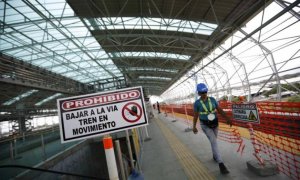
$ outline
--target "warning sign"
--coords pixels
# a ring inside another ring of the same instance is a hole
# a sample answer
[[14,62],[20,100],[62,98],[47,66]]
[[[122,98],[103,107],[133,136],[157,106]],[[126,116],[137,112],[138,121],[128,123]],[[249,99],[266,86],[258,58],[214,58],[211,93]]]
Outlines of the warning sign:
[[253,104],[233,104],[232,107],[233,117],[234,119],[246,122],[259,123],[260,123],[259,118],[258,110],[257,109],[256,104],[252,103]]
[[62,143],[82,139],[84,139],[101,135],[138,127],[147,125],[148,123],[147,117],[145,113],[145,106],[141,87],[137,87],[133,88],[121,89],[117,91],[112,91],[79,96],[60,99],[57,100],[60,124],[61,139]]

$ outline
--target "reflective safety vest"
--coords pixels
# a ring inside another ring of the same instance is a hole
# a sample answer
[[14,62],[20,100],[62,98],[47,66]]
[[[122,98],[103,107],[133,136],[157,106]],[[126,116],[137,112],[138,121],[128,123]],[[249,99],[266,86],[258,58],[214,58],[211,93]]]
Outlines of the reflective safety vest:
[[206,112],[199,112],[200,115],[207,115],[211,113],[215,113],[216,111],[216,109],[213,110],[213,109],[210,97],[208,97],[208,99],[209,111],[203,101],[200,99],[200,103],[205,111]]

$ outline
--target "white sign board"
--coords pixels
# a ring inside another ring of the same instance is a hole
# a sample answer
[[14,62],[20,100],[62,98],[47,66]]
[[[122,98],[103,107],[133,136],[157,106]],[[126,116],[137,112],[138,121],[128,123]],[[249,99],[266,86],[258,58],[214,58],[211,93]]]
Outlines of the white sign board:
[[57,100],[58,109],[60,124],[61,142],[63,143],[81,139],[84,139],[101,135],[138,127],[148,125],[148,122],[146,114],[143,92],[141,87],[121,89],[114,91],[104,92],[72,97],[64,98]]
[[232,104],[232,108],[233,118],[240,121],[247,122],[256,123],[260,123],[258,111],[256,105],[257,104],[252,103],[250,104]]

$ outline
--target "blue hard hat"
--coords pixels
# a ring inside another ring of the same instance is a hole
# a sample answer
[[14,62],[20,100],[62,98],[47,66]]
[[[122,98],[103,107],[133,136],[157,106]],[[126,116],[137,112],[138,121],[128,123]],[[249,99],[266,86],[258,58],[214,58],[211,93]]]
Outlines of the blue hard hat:
[[199,83],[197,86],[197,91],[200,92],[207,92],[208,90],[207,86],[205,86],[207,85],[203,83]]

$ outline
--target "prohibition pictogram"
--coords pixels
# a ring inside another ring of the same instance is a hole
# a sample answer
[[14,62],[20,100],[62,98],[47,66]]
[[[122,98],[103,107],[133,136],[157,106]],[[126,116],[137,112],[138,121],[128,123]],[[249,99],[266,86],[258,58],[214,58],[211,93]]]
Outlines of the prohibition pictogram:
[[122,115],[125,121],[132,123],[136,122],[137,121],[141,118],[142,114],[142,110],[141,106],[137,103],[133,102],[130,102],[126,104],[125,105],[122,109]]

